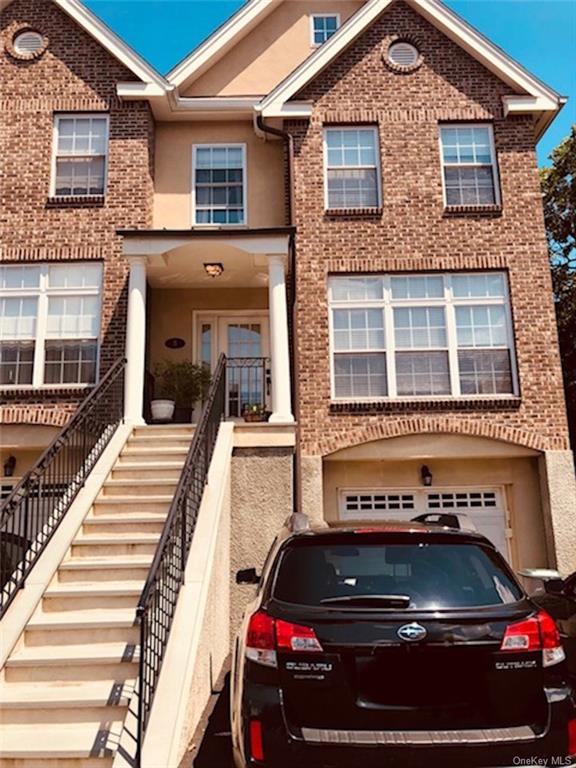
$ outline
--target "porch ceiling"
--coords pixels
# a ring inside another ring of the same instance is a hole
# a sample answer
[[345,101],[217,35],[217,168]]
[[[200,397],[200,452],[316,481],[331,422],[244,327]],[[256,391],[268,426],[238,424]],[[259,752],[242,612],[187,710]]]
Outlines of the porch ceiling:
[[[203,230],[171,231],[157,230],[139,231],[125,230],[117,232],[123,237],[123,253],[130,258],[144,258],[146,265],[146,278],[150,286],[161,288],[201,288],[205,287],[224,288],[252,288],[265,287],[268,283],[268,257],[281,255],[287,259],[293,230],[289,227],[275,229],[249,230]],[[210,277],[204,268],[207,263],[223,264],[223,272],[217,277]]]

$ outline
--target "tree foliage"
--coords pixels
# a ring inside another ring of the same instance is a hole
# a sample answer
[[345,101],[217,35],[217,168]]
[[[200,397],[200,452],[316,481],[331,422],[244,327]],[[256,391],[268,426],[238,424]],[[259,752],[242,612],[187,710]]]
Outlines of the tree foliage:
[[551,155],[552,165],[541,170],[545,220],[549,248],[562,360],[570,426],[573,445],[576,448],[576,126],[573,126],[569,137],[562,141]]

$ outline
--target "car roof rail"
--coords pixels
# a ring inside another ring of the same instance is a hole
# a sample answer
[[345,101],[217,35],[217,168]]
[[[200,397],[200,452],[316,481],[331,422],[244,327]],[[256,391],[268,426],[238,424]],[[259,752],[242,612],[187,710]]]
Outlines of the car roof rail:
[[310,521],[308,515],[301,513],[294,513],[286,519],[285,525],[292,533],[298,533],[306,531],[310,529]]

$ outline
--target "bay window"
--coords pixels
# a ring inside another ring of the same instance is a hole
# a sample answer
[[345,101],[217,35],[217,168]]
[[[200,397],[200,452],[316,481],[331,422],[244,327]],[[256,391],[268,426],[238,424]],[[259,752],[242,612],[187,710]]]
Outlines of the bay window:
[[332,358],[332,394],[335,399],[378,399],[391,398],[514,395],[517,390],[514,367],[512,334],[506,277],[503,273],[468,274],[331,277],[329,283],[330,319]]
[[0,386],[25,386],[90,384],[96,382],[100,323],[101,264],[52,264],[0,267]]

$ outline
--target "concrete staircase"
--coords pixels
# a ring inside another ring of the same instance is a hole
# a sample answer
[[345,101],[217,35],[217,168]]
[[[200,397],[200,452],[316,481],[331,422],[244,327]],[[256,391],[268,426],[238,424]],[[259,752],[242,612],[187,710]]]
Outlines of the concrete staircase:
[[3,669],[0,684],[0,768],[111,768],[138,672],[138,628],[135,624],[135,611],[192,438],[193,426],[151,426],[135,428],[69,549],[54,578]]

